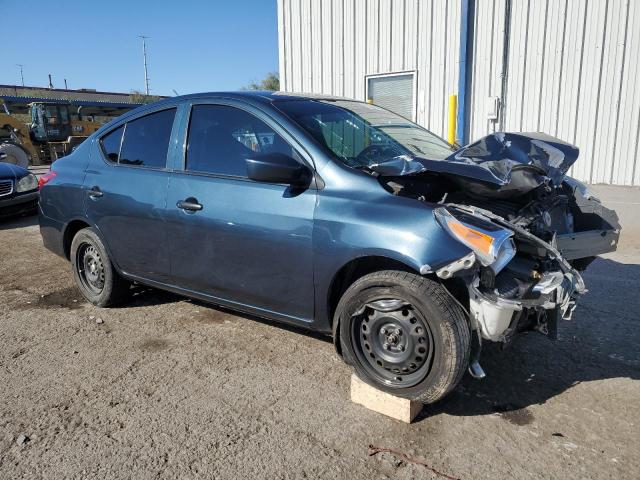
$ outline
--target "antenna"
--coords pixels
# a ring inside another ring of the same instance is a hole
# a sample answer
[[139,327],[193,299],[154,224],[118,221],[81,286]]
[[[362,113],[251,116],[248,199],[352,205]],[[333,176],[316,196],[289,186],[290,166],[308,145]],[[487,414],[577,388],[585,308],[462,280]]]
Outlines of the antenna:
[[24,82],[23,69],[24,65],[22,64],[16,64],[20,69],[20,73],[22,85],[23,87],[25,86]]
[[147,66],[146,40],[146,39],[151,37],[140,35],[138,36],[142,39],[143,51],[143,61],[144,65],[145,83],[145,87],[146,95],[149,95],[149,82]]
[[54,88],[52,82],[52,78],[51,74],[48,74],[49,82],[49,89],[53,89]]

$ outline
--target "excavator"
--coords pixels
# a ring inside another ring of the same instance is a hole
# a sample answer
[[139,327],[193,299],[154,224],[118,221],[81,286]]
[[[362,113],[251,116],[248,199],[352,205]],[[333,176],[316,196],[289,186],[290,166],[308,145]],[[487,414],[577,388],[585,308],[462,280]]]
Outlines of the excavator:
[[[76,114],[70,111],[71,103],[38,101],[26,104],[30,123],[26,124],[9,111],[8,105],[0,98],[0,155],[1,161],[18,165],[24,167],[50,164],[57,159],[70,153],[78,145],[101,127],[102,123],[93,120],[93,117],[82,116],[79,108]],[[137,107],[137,104],[132,104],[129,109]]]

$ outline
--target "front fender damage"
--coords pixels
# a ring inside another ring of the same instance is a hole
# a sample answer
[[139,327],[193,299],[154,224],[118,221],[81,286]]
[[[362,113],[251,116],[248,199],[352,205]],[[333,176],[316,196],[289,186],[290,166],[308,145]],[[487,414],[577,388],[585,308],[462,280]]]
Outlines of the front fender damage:
[[544,250],[549,264],[556,268],[544,271],[532,269],[523,259],[515,258],[495,275],[495,270],[481,266],[476,262],[472,253],[442,267],[434,273],[444,281],[454,277],[463,280],[468,291],[468,315],[475,342],[471,354],[469,371],[475,378],[483,378],[485,374],[479,364],[482,342],[487,341],[507,343],[519,332],[526,330],[535,330],[556,339],[558,319],[571,320],[578,298],[587,291],[582,275],[568,262],[557,248],[518,226],[491,212],[475,207],[448,203],[447,208],[474,216],[511,230],[517,240],[529,242]]

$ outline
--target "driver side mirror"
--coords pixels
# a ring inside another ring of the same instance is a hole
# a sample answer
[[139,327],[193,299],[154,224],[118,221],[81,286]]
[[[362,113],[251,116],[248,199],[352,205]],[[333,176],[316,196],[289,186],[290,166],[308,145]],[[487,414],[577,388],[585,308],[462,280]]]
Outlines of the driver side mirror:
[[269,183],[282,183],[299,187],[307,186],[311,183],[312,174],[311,170],[307,167],[289,156],[281,153],[269,153],[265,154],[258,154],[246,159],[247,172],[248,178],[257,181]]

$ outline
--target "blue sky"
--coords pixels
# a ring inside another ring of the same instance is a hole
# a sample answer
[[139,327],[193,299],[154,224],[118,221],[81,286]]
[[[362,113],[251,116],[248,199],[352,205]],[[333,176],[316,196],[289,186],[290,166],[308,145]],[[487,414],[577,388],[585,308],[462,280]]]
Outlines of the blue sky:
[[181,94],[205,91],[236,90],[278,68],[277,15],[276,0],[185,0],[181,1],[119,0],[94,1],[90,0],[0,0],[3,20],[0,24],[0,48],[2,59],[0,70],[0,84],[20,84],[19,64],[24,64],[25,85],[46,87],[48,83],[47,74],[52,73],[54,88],[64,88],[64,77],[70,88],[94,88],[98,90],[128,92],[135,89],[144,91],[144,75],[140,34],[149,36],[147,43],[151,94],[173,95],[172,88]]

